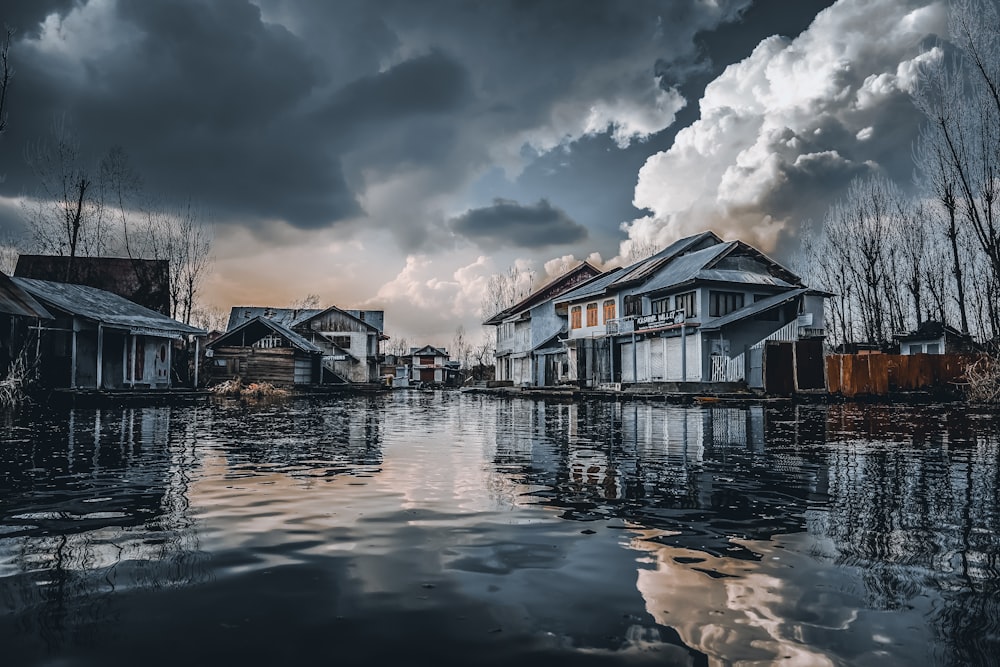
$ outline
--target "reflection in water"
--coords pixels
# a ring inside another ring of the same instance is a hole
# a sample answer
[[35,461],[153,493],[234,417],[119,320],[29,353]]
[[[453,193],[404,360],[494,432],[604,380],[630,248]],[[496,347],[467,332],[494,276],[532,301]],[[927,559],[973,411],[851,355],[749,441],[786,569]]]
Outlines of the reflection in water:
[[[396,392],[390,395],[249,405],[223,401],[200,407],[26,412],[0,422],[0,633],[13,663],[82,662],[97,664],[328,661],[331,642],[341,663],[433,661],[438,664],[582,661],[601,665],[648,661],[659,664],[981,664],[996,659],[1000,637],[997,581],[1000,463],[999,416],[954,406],[773,405],[684,407],[659,404],[498,400],[455,393]],[[176,635],[203,648],[195,657],[161,639]]]

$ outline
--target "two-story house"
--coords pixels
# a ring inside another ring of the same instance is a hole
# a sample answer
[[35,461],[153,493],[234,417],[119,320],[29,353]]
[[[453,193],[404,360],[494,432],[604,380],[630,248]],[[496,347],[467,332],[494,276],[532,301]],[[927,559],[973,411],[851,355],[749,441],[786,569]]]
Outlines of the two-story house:
[[[384,311],[346,310],[333,306],[322,309],[305,309],[241,306],[232,308],[228,327],[230,331],[257,317],[266,318],[292,331],[322,350],[322,377],[329,382],[369,383],[379,381],[380,343],[388,338],[383,334]],[[266,347],[272,340],[266,337],[254,343],[259,347]]]
[[587,262],[581,262],[569,270],[545,284],[517,303],[486,320],[483,325],[496,326],[495,367],[495,379],[518,386],[553,386],[568,378],[568,365],[564,341],[567,329],[565,317],[556,312],[554,298],[598,276],[601,271]]
[[556,304],[568,314],[570,370],[573,380],[585,386],[616,383],[747,381],[751,386],[759,386],[764,344],[768,339],[793,340],[809,337],[822,339],[824,292],[808,289],[795,274],[753,247],[739,241],[724,242],[711,231],[679,240],[646,260],[609,272],[596,281],[559,297]]

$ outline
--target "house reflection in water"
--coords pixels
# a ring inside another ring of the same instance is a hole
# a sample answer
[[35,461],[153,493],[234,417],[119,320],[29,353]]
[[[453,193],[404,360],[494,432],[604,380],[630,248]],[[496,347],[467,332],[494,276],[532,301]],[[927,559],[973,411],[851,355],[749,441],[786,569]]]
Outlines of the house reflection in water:
[[675,629],[687,645],[708,655],[710,664],[746,663],[817,665],[880,659],[891,643],[893,656],[918,664],[928,663],[928,643],[945,663],[956,657],[970,665],[995,652],[1000,603],[997,575],[1000,556],[1000,419],[996,414],[970,415],[965,407],[822,405],[727,407],[681,407],[658,404],[549,404],[516,402],[498,413],[497,461],[528,494],[520,499],[554,508],[565,520],[622,520],[633,536],[623,544],[639,553],[636,584],[654,621]]
[[110,626],[94,623],[107,615],[113,593],[135,589],[161,589],[200,582],[208,576],[188,507],[189,473],[195,461],[193,423],[171,423],[171,407],[158,408],[70,411],[61,420],[48,422],[46,429],[13,423],[5,428],[5,446],[0,459],[0,475],[7,486],[0,509],[0,570],[8,611],[19,611],[21,631],[53,647],[77,643],[90,632],[108,632]]

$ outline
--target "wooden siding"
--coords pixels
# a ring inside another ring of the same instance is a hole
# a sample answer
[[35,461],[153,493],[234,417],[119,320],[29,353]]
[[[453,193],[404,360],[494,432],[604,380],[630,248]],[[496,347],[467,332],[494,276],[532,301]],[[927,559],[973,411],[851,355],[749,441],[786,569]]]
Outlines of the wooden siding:
[[[310,384],[316,382],[314,357],[293,348],[217,347],[206,371],[212,381],[224,381],[238,376],[245,382],[266,382],[276,385]],[[224,366],[219,362],[225,362]]]

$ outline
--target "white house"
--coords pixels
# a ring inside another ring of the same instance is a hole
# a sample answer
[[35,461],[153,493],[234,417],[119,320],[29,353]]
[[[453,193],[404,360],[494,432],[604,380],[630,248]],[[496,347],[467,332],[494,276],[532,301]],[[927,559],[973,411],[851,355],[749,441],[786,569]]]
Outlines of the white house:
[[739,241],[724,242],[710,231],[677,241],[651,257],[630,266],[610,271],[600,278],[555,299],[557,307],[565,310],[569,325],[569,357],[571,378],[585,387],[611,383],[747,381],[751,386],[761,386],[763,347],[767,339],[796,340],[803,338],[822,339],[824,292],[807,289],[795,274],[753,247]]

